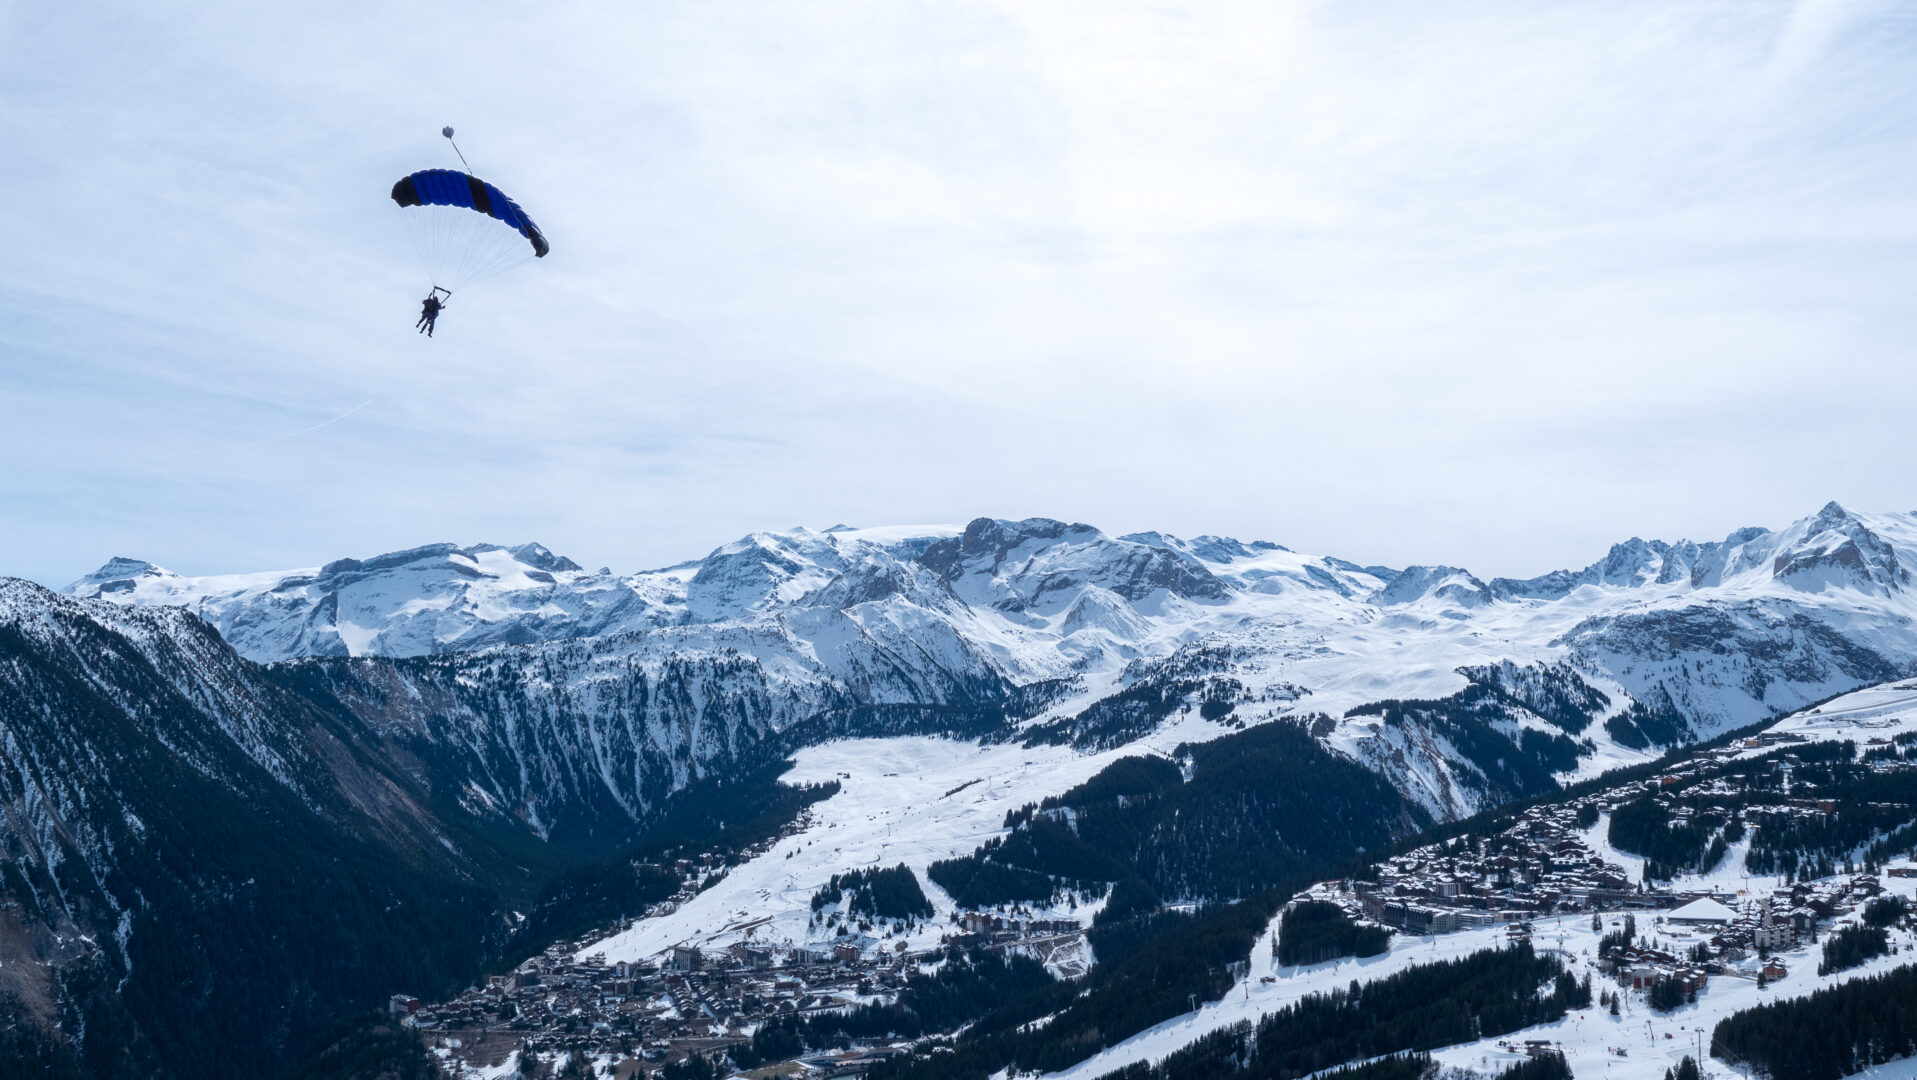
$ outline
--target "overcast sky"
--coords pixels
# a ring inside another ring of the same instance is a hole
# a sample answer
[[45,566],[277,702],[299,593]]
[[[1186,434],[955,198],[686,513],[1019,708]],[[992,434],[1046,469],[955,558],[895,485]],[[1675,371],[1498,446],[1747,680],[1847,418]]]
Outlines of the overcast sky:
[[[538,540],[589,565],[631,570],[693,558],[751,529],[1050,516],[1127,530],[1233,534],[1373,563],[1445,562],[1511,576],[1588,563],[1625,535],[1715,539],[1743,524],[1780,525],[1834,498],[1864,510],[1917,508],[1917,8],[1858,0],[1315,4],[1204,2],[426,4],[0,3],[0,571],[60,585],[120,553],[192,573],[295,567],[426,543]],[[430,342],[412,331],[427,281],[387,190],[405,172],[458,164],[437,130],[452,123],[474,171],[517,197],[550,237],[553,255],[461,293]]]

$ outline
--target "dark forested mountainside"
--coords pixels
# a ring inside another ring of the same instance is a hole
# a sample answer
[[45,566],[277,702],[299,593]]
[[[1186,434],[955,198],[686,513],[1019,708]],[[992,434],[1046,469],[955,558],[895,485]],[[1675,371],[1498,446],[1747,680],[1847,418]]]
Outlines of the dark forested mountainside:
[[[1218,719],[1231,714],[1237,703],[1249,696],[1243,684],[1229,677],[1232,661],[1230,649],[1200,644],[1185,646],[1158,660],[1134,661],[1127,669],[1126,686],[1077,712],[1027,729],[1023,736],[1025,745],[1071,745],[1087,751],[1121,746],[1150,733],[1172,715],[1188,710],[1195,701],[1205,719]],[[1293,687],[1266,694],[1267,700],[1295,699],[1299,694]]]
[[811,908],[816,912],[829,906],[843,905],[843,914],[854,919],[896,921],[931,919],[935,912],[910,867],[901,863],[889,868],[859,869],[836,875],[811,897]]
[[1162,900],[1224,900],[1249,896],[1428,826],[1431,819],[1372,772],[1326,751],[1300,725],[1279,722],[1176,749],[1174,760],[1152,757],[1122,758],[1084,784],[1010,815],[1011,831],[964,858],[934,864],[927,873],[963,905],[984,906],[1049,899],[1060,890],[1113,890],[1101,923],[1155,911]]
[[[1613,809],[1607,837],[1618,849],[1647,858],[1647,876],[1665,881],[1676,872],[1707,872],[1721,864],[1731,845],[1751,836],[1743,865],[1753,874],[1824,877],[1847,864],[1873,866],[1917,843],[1917,771],[1874,766],[1917,760],[1917,739],[1904,735],[1861,756],[1854,741],[1815,742],[1761,755],[1741,764],[1733,787],[1709,783],[1700,775],[1674,777],[1661,791],[1636,794]],[[1802,803],[1811,796],[1829,812],[1805,813]]]
[[[1456,694],[1437,700],[1384,700],[1349,709],[1345,719],[1377,717],[1388,727],[1413,726],[1444,739],[1472,768],[1458,771],[1457,780],[1492,804],[1557,789],[1557,774],[1576,769],[1581,750],[1589,753],[1589,745],[1574,741],[1610,703],[1610,698],[1563,665],[1525,669],[1504,665],[1462,669],[1469,684]],[[1531,716],[1543,719],[1564,733],[1547,732],[1521,725],[1521,719]]]
[[[972,1025],[987,1030],[1000,1027],[999,1011],[1044,1002],[1063,1007],[1077,992],[1077,986],[1056,979],[1036,960],[1018,955],[1005,956],[976,949],[966,953],[955,949],[946,953],[936,971],[909,976],[894,1002],[825,1012],[811,1017],[792,1016],[761,1026],[749,1044],[731,1049],[728,1054],[740,1068],[751,1069],[767,1062],[788,1060],[810,1050],[847,1047],[852,1040],[915,1038]],[[1022,1021],[1027,1014],[1011,1012]]]
[[[1747,864],[1754,873],[1798,874],[1844,864],[1860,851],[1867,866],[1917,845],[1917,771],[1884,772],[1871,767],[1871,759],[1857,760],[1857,747],[1849,743],[1823,744],[1803,757],[1804,764],[1791,763],[1788,793],[1782,760],[1768,759],[1766,772],[1753,777],[1752,786],[1759,792],[1750,799],[1760,810],[1785,804],[1791,796],[1812,792],[1835,805],[1830,815],[1764,814],[1762,826],[1753,838]],[[1879,756],[1901,752],[1905,761],[1917,759],[1917,742],[1903,737],[1899,746],[1874,752]]]
[[[967,857],[932,864],[927,875],[963,905],[982,906],[1049,900],[1062,892],[1111,893],[1088,937],[1102,962],[1092,975],[1092,991],[1037,1033],[968,1036],[951,1065],[989,1073],[1015,1060],[1021,1068],[1058,1068],[1186,1009],[1192,996],[1209,1001],[1230,985],[1229,965],[1242,961],[1274,910],[1297,888],[1360,851],[1379,849],[1430,821],[1373,773],[1324,751],[1301,727],[1279,722],[1177,750],[1174,759],[1123,757],[1080,786],[1009,814],[1010,832]],[[1160,909],[1167,899],[1227,900],[1251,898],[1192,916]]]
[[1243,961],[1289,891],[1277,890],[1205,912],[1199,917],[1168,923],[1121,955],[1111,955],[1078,983],[1059,984],[1065,993],[1049,988],[1008,1000],[953,1038],[921,1043],[914,1054],[873,1067],[869,1080],[976,1080],[1009,1067],[1023,1072],[1060,1070],[1188,1010],[1191,1000],[1214,1001],[1234,984],[1233,968]]
[[1721,861],[1729,843],[1740,838],[1743,827],[1732,812],[1711,808],[1682,820],[1674,820],[1668,808],[1648,795],[1620,805],[1612,812],[1607,830],[1609,841],[1620,850],[1646,857],[1646,876],[1656,879],[1669,879],[1675,871],[1707,873]]
[[401,1026],[396,1018],[384,1013],[368,1013],[346,1018],[329,1027],[295,1066],[288,1080],[445,1080],[445,1074],[416,1033]]
[[396,752],[392,736],[344,706],[347,696],[316,692],[309,671],[262,668],[236,656],[204,622],[174,609],[125,609],[61,597],[23,582],[0,581],[0,909],[0,1009],[15,1023],[0,1048],[0,1063],[38,1059],[94,1077],[135,1074],[185,1078],[276,1075],[340,1015],[379,1004],[393,992],[444,993],[474,976],[482,961],[642,905],[646,882],[637,870],[613,888],[572,878],[546,886],[529,925],[510,935],[506,908],[532,901],[547,879],[592,851],[647,850],[768,834],[830,789],[808,791],[777,784],[778,762],[674,801],[663,788],[619,830],[588,830],[547,843],[553,825],[521,807],[500,808],[422,756]]
[[476,837],[453,823],[435,822],[407,777],[357,748],[350,733],[234,656],[205,625],[179,612],[129,612],[113,620],[96,619],[73,602],[1,582],[0,606],[35,603],[37,619],[0,622],[0,832],[5,832],[4,905],[11,959],[40,959],[42,966],[6,963],[7,1011],[42,1032],[86,1033],[75,1050],[91,1075],[248,1076],[273,1073],[339,1012],[371,1005],[395,985],[446,987],[464,976],[502,934],[494,882],[481,863],[461,853]]
[[1356,1061],[1409,1051],[1424,1051],[1516,1030],[1562,1017],[1568,1009],[1589,1005],[1591,988],[1570,977],[1555,958],[1536,956],[1527,942],[1511,949],[1485,951],[1454,961],[1424,965],[1351,989],[1311,995],[1257,1021],[1239,1023],[1198,1039],[1156,1064],[1140,1063],[1107,1075],[1103,1080],[1291,1080]]
[[548,880],[507,943],[502,960],[515,963],[552,942],[619,925],[679,891],[686,881],[677,860],[692,857],[724,867],[734,866],[802,813],[805,808],[838,792],[837,783],[794,785],[779,781],[791,762],[778,762],[734,777],[716,776],[703,779],[672,795],[659,810],[644,821],[636,845],[618,855],[572,866]]
[[1903,966],[1882,975],[1868,977],[1818,991],[1806,997],[1771,1003],[1737,1013],[1718,1024],[1711,1036],[1714,1056],[1759,1070],[1774,1080],[1835,1080],[1881,1063],[1917,1053],[1917,967]]
[[1368,957],[1380,954],[1389,947],[1391,931],[1383,927],[1359,925],[1337,905],[1318,901],[1302,901],[1289,906],[1281,918],[1276,954],[1277,962],[1287,965],[1304,965],[1315,964],[1347,956]]
[[1820,975],[1853,968],[1875,957],[1888,954],[1890,950],[1887,931],[1881,927],[1863,925],[1840,928],[1823,942],[1819,967]]

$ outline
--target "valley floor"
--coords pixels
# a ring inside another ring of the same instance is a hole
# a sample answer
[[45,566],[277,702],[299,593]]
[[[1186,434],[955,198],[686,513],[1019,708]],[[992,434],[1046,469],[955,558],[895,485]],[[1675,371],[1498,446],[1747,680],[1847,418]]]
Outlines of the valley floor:
[[[964,855],[1003,831],[1006,813],[1073,787],[1124,755],[1168,753],[1180,743],[1213,740],[1228,729],[1189,715],[1124,748],[1088,755],[1063,747],[984,746],[941,738],[849,740],[805,749],[786,779],[798,783],[838,780],[841,792],[814,807],[804,828],[729,872],[722,881],[677,907],[577,950],[581,958],[602,954],[605,962],[658,960],[683,944],[714,951],[738,944],[779,947],[854,943],[869,954],[932,951],[953,929],[954,903],[923,875],[932,862]],[[1911,963],[1917,944],[1909,931],[1896,931],[1897,952],[1830,976],[1817,976],[1818,945],[1778,953],[1790,974],[1764,989],[1741,973],[1712,977],[1696,1003],[1661,1015],[1628,990],[1617,1018],[1594,1006],[1552,1024],[1438,1051],[1433,1056],[1444,1064],[1492,1074],[1523,1058],[1525,1040],[1547,1040],[1563,1051],[1577,1076],[1657,1079],[1687,1053],[1697,1055],[1717,1022],[1737,1011]],[[1255,945],[1247,973],[1223,999],[1147,1030],[1057,1075],[1063,1080],[1091,1080],[1131,1063],[1158,1060],[1208,1032],[1275,1011],[1303,997],[1507,943],[1505,927],[1430,936],[1399,934],[1385,954],[1304,967],[1277,966],[1270,932]],[[810,899],[836,872],[900,863],[917,870],[937,914],[905,934],[841,936],[814,922]],[[1772,729],[1819,741],[1852,739],[1861,744],[1917,729],[1917,681],[1860,691],[1780,722]],[[1533,946],[1564,958],[1575,975],[1591,974],[1594,991],[1617,986],[1597,969],[1597,938],[1588,915],[1564,915],[1535,922]],[[1742,868],[1747,838],[1709,875],[1680,878],[1674,889],[1744,895],[1770,890],[1776,879],[1750,879]],[[1639,911],[1640,930],[1678,953],[1708,933],[1663,924],[1658,913]],[[1644,860],[1610,847],[1606,817],[1582,837],[1597,855],[1641,877]],[[1075,950],[1048,958],[1060,974],[1081,973],[1093,960],[1081,938]],[[1867,1074],[1891,1080],[1917,1076],[1917,1063],[1903,1062]],[[1884,886],[1907,897],[1917,895],[1917,879],[1884,877]],[[1089,921],[1093,907],[1032,912]],[[1713,1059],[1706,1068],[1720,1074],[1728,1067]],[[1606,915],[1607,929],[1621,917]]]

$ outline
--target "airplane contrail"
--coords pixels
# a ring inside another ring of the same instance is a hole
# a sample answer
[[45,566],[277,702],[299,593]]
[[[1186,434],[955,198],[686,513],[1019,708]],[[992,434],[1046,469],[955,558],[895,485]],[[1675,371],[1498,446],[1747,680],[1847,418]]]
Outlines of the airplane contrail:
[[347,418],[373,403],[373,399],[369,399],[340,414],[331,418],[303,428],[270,436],[235,446],[230,450],[247,449],[283,439],[294,437],[315,431]]

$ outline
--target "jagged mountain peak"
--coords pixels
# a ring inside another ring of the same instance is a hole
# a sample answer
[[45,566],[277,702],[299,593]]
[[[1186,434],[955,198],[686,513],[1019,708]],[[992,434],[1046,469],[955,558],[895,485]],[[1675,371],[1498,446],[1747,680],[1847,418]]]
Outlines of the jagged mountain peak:
[[1585,586],[1683,591],[1727,586],[1759,591],[1775,583],[1800,592],[1819,592],[1838,587],[1879,593],[1903,588],[1910,583],[1909,565],[1917,556],[1917,530],[1907,515],[1861,515],[1833,500],[1812,515],[1776,530],[1744,526],[1719,541],[1703,542],[1632,539],[1613,545],[1605,557],[1579,570],[1559,570],[1531,579],[1496,578],[1488,585],[1493,596],[1506,601],[1556,601]]
[[700,564],[686,586],[687,615],[694,621],[708,622],[740,618],[791,603],[826,586],[847,565],[835,537],[804,532],[755,532],[713,551]]
[[1053,541],[1069,538],[1085,540],[1103,536],[1094,527],[1080,523],[1068,524],[1060,520],[1038,517],[1016,520],[979,517],[969,522],[958,540],[958,552],[967,558],[990,554],[1000,561],[1016,548],[1034,541]]
[[123,556],[114,556],[98,569],[72,583],[66,591],[76,595],[89,595],[104,591],[117,592],[132,590],[135,580],[143,578],[178,576],[150,562]]
[[[1889,516],[1859,515],[1832,500],[1814,516],[1783,531],[1778,548],[1770,557],[1770,577],[1799,591],[1818,592],[1834,588],[1846,588],[1868,592],[1887,592],[1905,589],[1912,581],[1909,565],[1917,551],[1911,547],[1917,536],[1908,523]],[[1900,557],[1900,539],[1905,550]]]
[[498,544],[484,543],[462,547],[449,543],[430,544],[360,559],[346,558],[327,563],[318,570],[320,576],[366,575],[402,569],[418,572],[449,570],[459,575],[502,578],[532,570],[547,574],[583,572],[583,568],[571,559],[557,555],[543,545],[533,542],[510,547]]
[[1836,500],[1831,500],[1810,519],[1810,528],[1815,531],[1825,531],[1853,524],[1862,524],[1862,519]]
[[435,543],[363,558],[341,558],[316,567],[277,572],[187,577],[123,557],[68,587],[69,594],[130,604],[185,606],[214,624],[234,647],[253,660],[274,660],[301,656],[406,655],[578,635],[556,627],[599,633],[615,626],[604,600],[621,615],[645,606],[645,599],[604,573],[587,573],[578,564],[535,542],[517,545]]
[[520,562],[549,572],[560,573],[582,572],[584,568],[569,558],[555,554],[541,543],[529,542],[506,550]]
[[1110,537],[1092,526],[1041,518],[1012,521],[979,517],[968,524],[962,535],[935,542],[919,555],[918,562],[930,569],[968,604],[994,607],[1004,611],[1050,615],[1062,612],[1086,584],[1107,589],[1135,605],[1169,597],[1185,600],[1217,601],[1226,597],[1229,588],[1196,558],[1174,549]]
[[1244,542],[1232,537],[1207,534],[1186,539],[1155,531],[1124,534],[1117,539],[1183,552],[1208,563],[1228,565],[1237,560],[1253,558],[1263,552],[1291,552],[1289,548],[1267,541]]
[[1465,569],[1448,566],[1415,566],[1408,566],[1383,587],[1370,595],[1369,602],[1381,606],[1406,605],[1429,599],[1434,599],[1466,607],[1480,607],[1492,602],[1493,596],[1487,585]]

